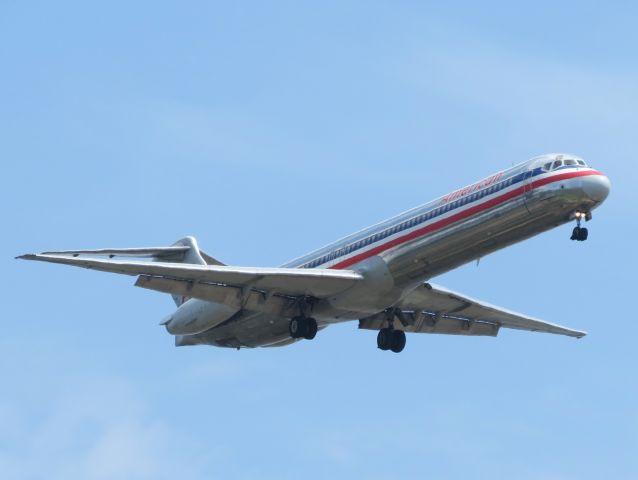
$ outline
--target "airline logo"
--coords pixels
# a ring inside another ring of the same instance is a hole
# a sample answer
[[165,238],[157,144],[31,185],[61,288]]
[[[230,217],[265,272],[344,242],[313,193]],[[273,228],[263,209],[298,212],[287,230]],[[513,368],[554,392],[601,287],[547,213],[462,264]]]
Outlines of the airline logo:
[[503,176],[503,172],[500,172],[481,181],[456,191],[449,194],[442,198],[441,204],[447,203],[463,197],[472,193],[476,192],[492,185],[500,181]]

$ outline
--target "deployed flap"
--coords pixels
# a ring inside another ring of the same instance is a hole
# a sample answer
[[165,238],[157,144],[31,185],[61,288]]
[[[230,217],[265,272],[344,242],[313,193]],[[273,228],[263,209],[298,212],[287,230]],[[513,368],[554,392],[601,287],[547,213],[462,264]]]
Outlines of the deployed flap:
[[[428,333],[474,336],[497,336],[499,329],[499,324],[482,321],[475,321],[443,315],[437,315],[430,313],[415,311],[403,311],[401,314],[401,320],[394,323],[395,328],[403,330],[407,332]],[[387,314],[384,312],[366,318],[360,319],[358,328],[374,330],[378,330],[387,326]]]
[[299,295],[308,295],[321,298],[336,294],[344,291],[363,278],[358,272],[346,270],[240,267],[167,263],[165,262],[131,262],[101,259],[81,258],[60,255],[40,254],[28,254],[16,258],[71,265],[96,270],[131,275],[145,275],[170,278],[194,282],[207,282],[238,287],[263,290],[267,292],[298,296]]
[[421,321],[423,330],[415,331],[427,331],[436,324],[437,319],[448,319],[466,322],[463,326],[467,329],[471,328],[475,322],[491,324],[499,327],[559,334],[580,338],[586,335],[586,332],[571,329],[507,310],[460,294],[439,286],[424,284],[416,289],[397,305],[398,309],[415,312],[409,323],[414,323],[414,317]]
[[250,289],[248,291],[240,287],[233,287],[205,282],[193,282],[154,276],[140,275],[136,281],[135,286],[160,292],[169,293],[180,298],[194,298],[226,305],[238,309],[242,309],[283,316],[294,316],[298,311],[296,299],[292,298],[288,295],[274,294],[267,296],[262,291]]

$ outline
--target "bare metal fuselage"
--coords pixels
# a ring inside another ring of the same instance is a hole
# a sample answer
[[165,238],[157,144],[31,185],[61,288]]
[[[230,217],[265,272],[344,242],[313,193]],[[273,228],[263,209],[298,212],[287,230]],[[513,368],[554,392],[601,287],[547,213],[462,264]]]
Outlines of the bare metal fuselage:
[[[373,315],[394,304],[425,281],[466,263],[570,221],[576,212],[590,212],[605,199],[600,191],[609,191],[607,178],[587,167],[577,167],[548,173],[540,169],[544,159],[535,159],[495,175],[474,185],[458,191],[350,236],[285,265],[289,267],[310,268],[347,268],[363,273],[365,281],[339,295],[318,301],[312,306],[312,313],[321,327],[329,324]],[[176,337],[176,345],[204,344],[233,347],[281,346],[293,342],[288,331],[288,323],[296,306],[281,299],[269,308],[259,308],[259,300],[256,295],[245,307],[227,321],[203,333]]]

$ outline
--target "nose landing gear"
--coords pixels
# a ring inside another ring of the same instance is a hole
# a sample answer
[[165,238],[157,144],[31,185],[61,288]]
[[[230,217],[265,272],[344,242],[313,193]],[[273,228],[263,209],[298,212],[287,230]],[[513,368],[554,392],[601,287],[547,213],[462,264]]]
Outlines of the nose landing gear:
[[588,229],[586,228],[577,226],[573,229],[572,234],[573,235],[569,238],[572,240],[581,241],[585,241],[588,237]]
[[587,240],[588,236],[588,229],[584,227],[581,227],[581,222],[584,217],[588,222],[591,218],[591,213],[576,212],[575,217],[577,222],[577,226],[573,230],[570,239],[578,241],[583,241]]

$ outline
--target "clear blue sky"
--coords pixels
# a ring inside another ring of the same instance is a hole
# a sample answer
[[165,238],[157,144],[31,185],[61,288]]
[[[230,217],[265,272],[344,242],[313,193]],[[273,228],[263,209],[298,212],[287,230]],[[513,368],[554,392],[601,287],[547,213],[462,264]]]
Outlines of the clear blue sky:
[[[0,198],[4,227],[0,264],[5,297],[0,346],[0,476],[4,479],[254,479],[392,478],[568,480],[638,478],[638,397],[635,306],[638,100],[637,8],[629,2],[496,2],[447,2],[445,6],[426,6],[421,2],[4,2],[0,3],[0,147],[2,167]],[[169,296],[134,288],[132,278],[58,266],[12,260],[14,255],[51,249],[163,245],[192,233],[207,252],[230,264],[274,266],[349,233],[535,155],[555,151],[575,152],[611,177],[613,188],[607,203],[595,212],[587,243],[570,242],[568,225],[437,278],[436,282],[499,305],[591,332],[584,340],[503,330],[497,339],[412,335],[403,354],[393,356],[376,349],[374,332],[358,331],[354,322],[328,328],[314,340],[282,349],[231,350],[210,348],[176,348],[158,322],[174,308]]]

